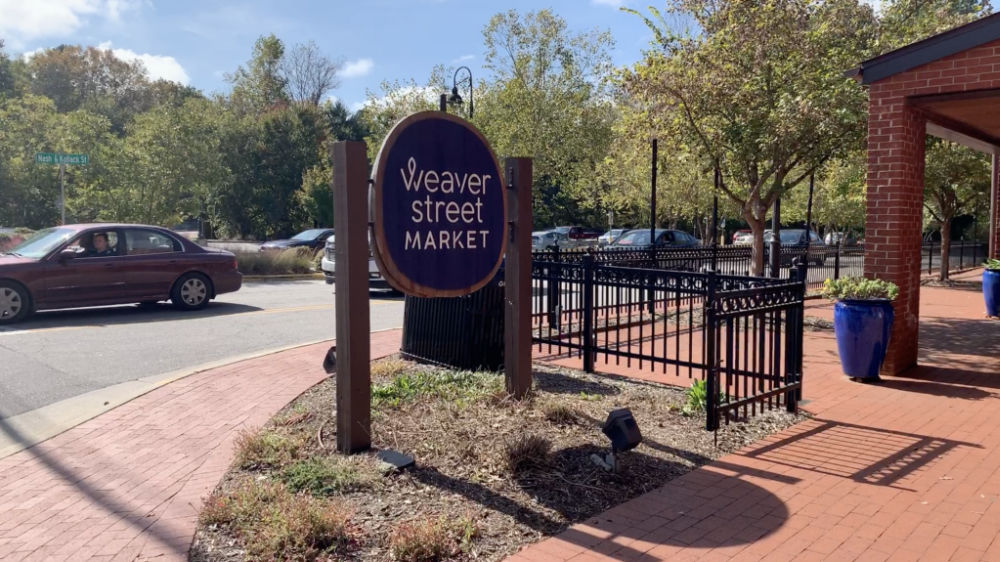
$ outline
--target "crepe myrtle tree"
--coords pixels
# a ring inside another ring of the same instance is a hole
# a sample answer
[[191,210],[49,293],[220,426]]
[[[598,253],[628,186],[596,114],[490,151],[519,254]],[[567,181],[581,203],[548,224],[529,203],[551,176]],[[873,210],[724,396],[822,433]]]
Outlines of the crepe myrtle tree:
[[674,32],[661,12],[651,7],[648,16],[628,9],[644,20],[655,35],[653,46],[635,66],[624,73],[622,83],[625,92],[665,115],[661,136],[678,135],[710,163],[718,162],[723,173],[722,193],[736,205],[753,233],[752,270],[757,276],[763,273],[763,237],[766,213],[777,197],[803,182],[826,161],[861,144],[865,129],[865,96],[860,86],[844,77],[844,72],[869,56],[876,34],[876,19],[870,6],[853,0],[669,0],[668,11],[694,21],[694,32]]

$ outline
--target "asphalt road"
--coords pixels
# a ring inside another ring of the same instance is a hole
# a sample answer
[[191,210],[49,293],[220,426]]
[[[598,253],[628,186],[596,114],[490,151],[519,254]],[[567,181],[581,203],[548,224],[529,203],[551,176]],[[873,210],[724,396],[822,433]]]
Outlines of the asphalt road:
[[[209,364],[335,337],[334,289],[320,280],[291,281],[248,282],[236,293],[224,294],[202,311],[181,313],[165,302],[153,309],[126,306],[43,312],[20,324],[0,328],[0,420],[124,382],[178,374]],[[372,331],[402,326],[403,298],[371,292],[371,325]]]

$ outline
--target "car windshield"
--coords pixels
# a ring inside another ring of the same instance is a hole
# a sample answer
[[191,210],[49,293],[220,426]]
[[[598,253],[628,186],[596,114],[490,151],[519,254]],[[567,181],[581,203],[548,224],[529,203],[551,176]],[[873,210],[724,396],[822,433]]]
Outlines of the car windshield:
[[650,236],[648,231],[634,231],[626,234],[615,241],[615,245],[650,245]]
[[314,240],[320,236],[326,230],[322,229],[311,229],[298,233],[291,239],[296,240]]
[[8,253],[23,257],[34,259],[40,259],[71,238],[76,232],[74,229],[54,227],[36,232],[19,244],[10,250]]

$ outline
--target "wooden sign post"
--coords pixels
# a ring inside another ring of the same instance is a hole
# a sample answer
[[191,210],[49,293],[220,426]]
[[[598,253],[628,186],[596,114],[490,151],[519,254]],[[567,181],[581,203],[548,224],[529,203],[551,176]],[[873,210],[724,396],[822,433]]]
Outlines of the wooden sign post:
[[505,351],[504,360],[507,392],[517,398],[522,398],[530,391],[532,383],[531,358],[531,243],[532,219],[531,199],[532,189],[532,160],[528,158],[508,158],[505,162],[508,185],[507,209],[509,235],[505,265]]
[[362,142],[337,142],[332,145],[334,211],[336,276],[335,282],[336,338],[337,348],[336,389],[337,449],[343,453],[352,453],[368,449],[371,445],[370,316],[369,305],[368,254],[368,187],[366,145]]

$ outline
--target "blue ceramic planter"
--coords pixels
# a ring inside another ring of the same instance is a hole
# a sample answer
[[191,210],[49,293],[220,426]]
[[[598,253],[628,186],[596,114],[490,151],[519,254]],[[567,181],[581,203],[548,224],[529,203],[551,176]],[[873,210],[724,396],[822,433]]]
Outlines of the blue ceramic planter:
[[877,379],[879,371],[885,356],[894,315],[891,302],[887,300],[840,300],[834,306],[834,328],[843,371],[848,377]]
[[983,291],[985,302],[987,315],[995,317],[1000,317],[1000,270],[984,270],[983,275]]

